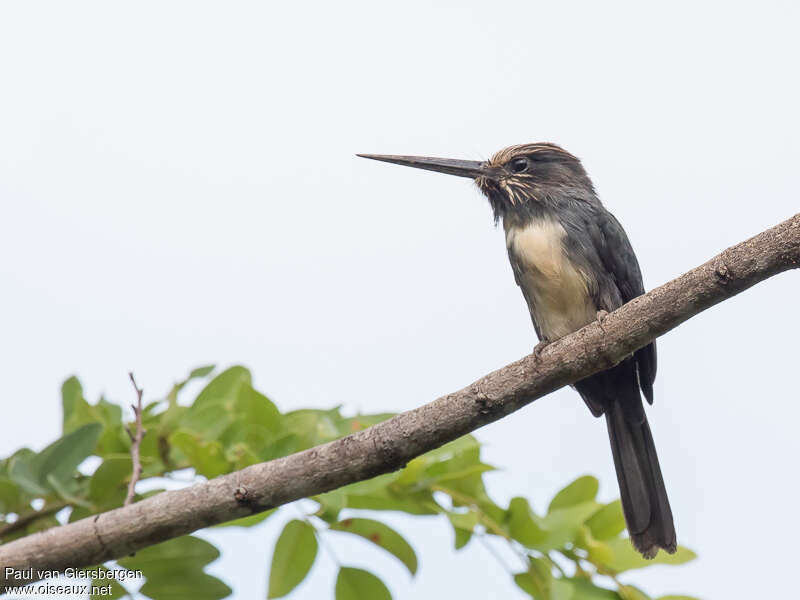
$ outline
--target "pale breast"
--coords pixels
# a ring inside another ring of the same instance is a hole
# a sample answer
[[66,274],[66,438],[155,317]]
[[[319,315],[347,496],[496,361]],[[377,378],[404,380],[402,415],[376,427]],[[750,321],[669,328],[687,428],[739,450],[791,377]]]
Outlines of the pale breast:
[[588,292],[586,279],[579,269],[568,259],[562,243],[567,233],[559,222],[547,218],[534,221],[522,227],[506,226],[506,241],[509,253],[520,267],[519,282],[529,302],[529,307],[543,336],[551,340],[562,337],[584,326],[596,318],[596,310]]

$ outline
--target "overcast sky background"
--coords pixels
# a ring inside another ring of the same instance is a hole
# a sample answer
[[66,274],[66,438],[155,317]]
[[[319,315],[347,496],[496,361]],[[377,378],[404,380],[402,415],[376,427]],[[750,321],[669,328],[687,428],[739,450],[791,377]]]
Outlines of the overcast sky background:
[[[582,158],[606,205],[623,223],[638,254],[648,289],[668,281],[718,252],[798,212],[800,151],[797,2],[672,2],[664,10],[633,3],[407,1],[400,3],[356,2],[5,2],[0,5],[0,360],[4,395],[0,457],[24,445],[40,450],[60,432],[59,386],[66,376],[78,373],[92,402],[102,393],[125,405],[133,399],[126,373],[132,369],[151,399],[196,365],[244,363],[282,410],[343,404],[347,411],[402,411],[429,401],[530,352],[536,339],[487,203],[467,180],[356,159],[355,152],[422,154],[479,160],[514,142],[555,141]],[[786,574],[796,571],[798,420],[798,273],[786,273],[698,316],[660,340],[656,402],[649,412],[681,543],[697,551],[700,559],[684,567],[654,567],[622,577],[654,595],[683,592],[707,598],[783,597]],[[487,460],[503,469],[486,477],[498,503],[525,494],[541,510],[560,486],[585,472],[599,476],[603,500],[618,496],[604,422],[593,419],[576,393],[564,389],[479,432]],[[447,523],[392,517],[419,553],[421,569],[412,581],[397,562],[356,542],[334,539],[342,563],[370,566],[388,582],[396,598],[523,598],[505,571],[478,542],[456,555]],[[224,556],[210,568],[245,598],[264,597],[270,552],[282,522],[275,518],[259,529],[212,534]],[[334,565],[323,553],[317,572],[292,597],[332,598]]]

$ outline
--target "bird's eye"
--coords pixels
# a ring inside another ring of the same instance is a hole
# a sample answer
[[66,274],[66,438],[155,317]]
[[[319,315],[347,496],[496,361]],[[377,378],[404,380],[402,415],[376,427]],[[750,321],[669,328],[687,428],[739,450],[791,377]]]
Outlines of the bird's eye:
[[528,169],[529,162],[527,158],[521,157],[522,158],[517,158],[511,161],[510,168],[513,173],[521,173]]

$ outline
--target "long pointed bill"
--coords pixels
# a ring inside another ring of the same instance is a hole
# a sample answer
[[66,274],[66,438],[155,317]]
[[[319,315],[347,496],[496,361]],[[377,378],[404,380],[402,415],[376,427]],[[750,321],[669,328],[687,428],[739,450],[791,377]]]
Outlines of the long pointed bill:
[[474,178],[482,176],[491,176],[491,170],[484,162],[453,159],[427,157],[388,155],[356,154],[360,157],[396,164],[469,178]]

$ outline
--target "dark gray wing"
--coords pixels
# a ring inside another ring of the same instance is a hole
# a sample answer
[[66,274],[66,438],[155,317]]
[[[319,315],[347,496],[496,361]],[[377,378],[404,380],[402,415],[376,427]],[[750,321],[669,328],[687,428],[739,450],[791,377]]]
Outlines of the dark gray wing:
[[[623,227],[611,213],[603,209],[597,213],[597,223],[600,236],[595,240],[598,256],[615,283],[624,304],[644,293],[643,281],[638,261]],[[656,346],[655,341],[635,352],[634,356],[637,363],[640,386],[648,402],[653,404],[653,384],[656,376],[657,362]],[[613,310],[618,307],[603,308]]]

